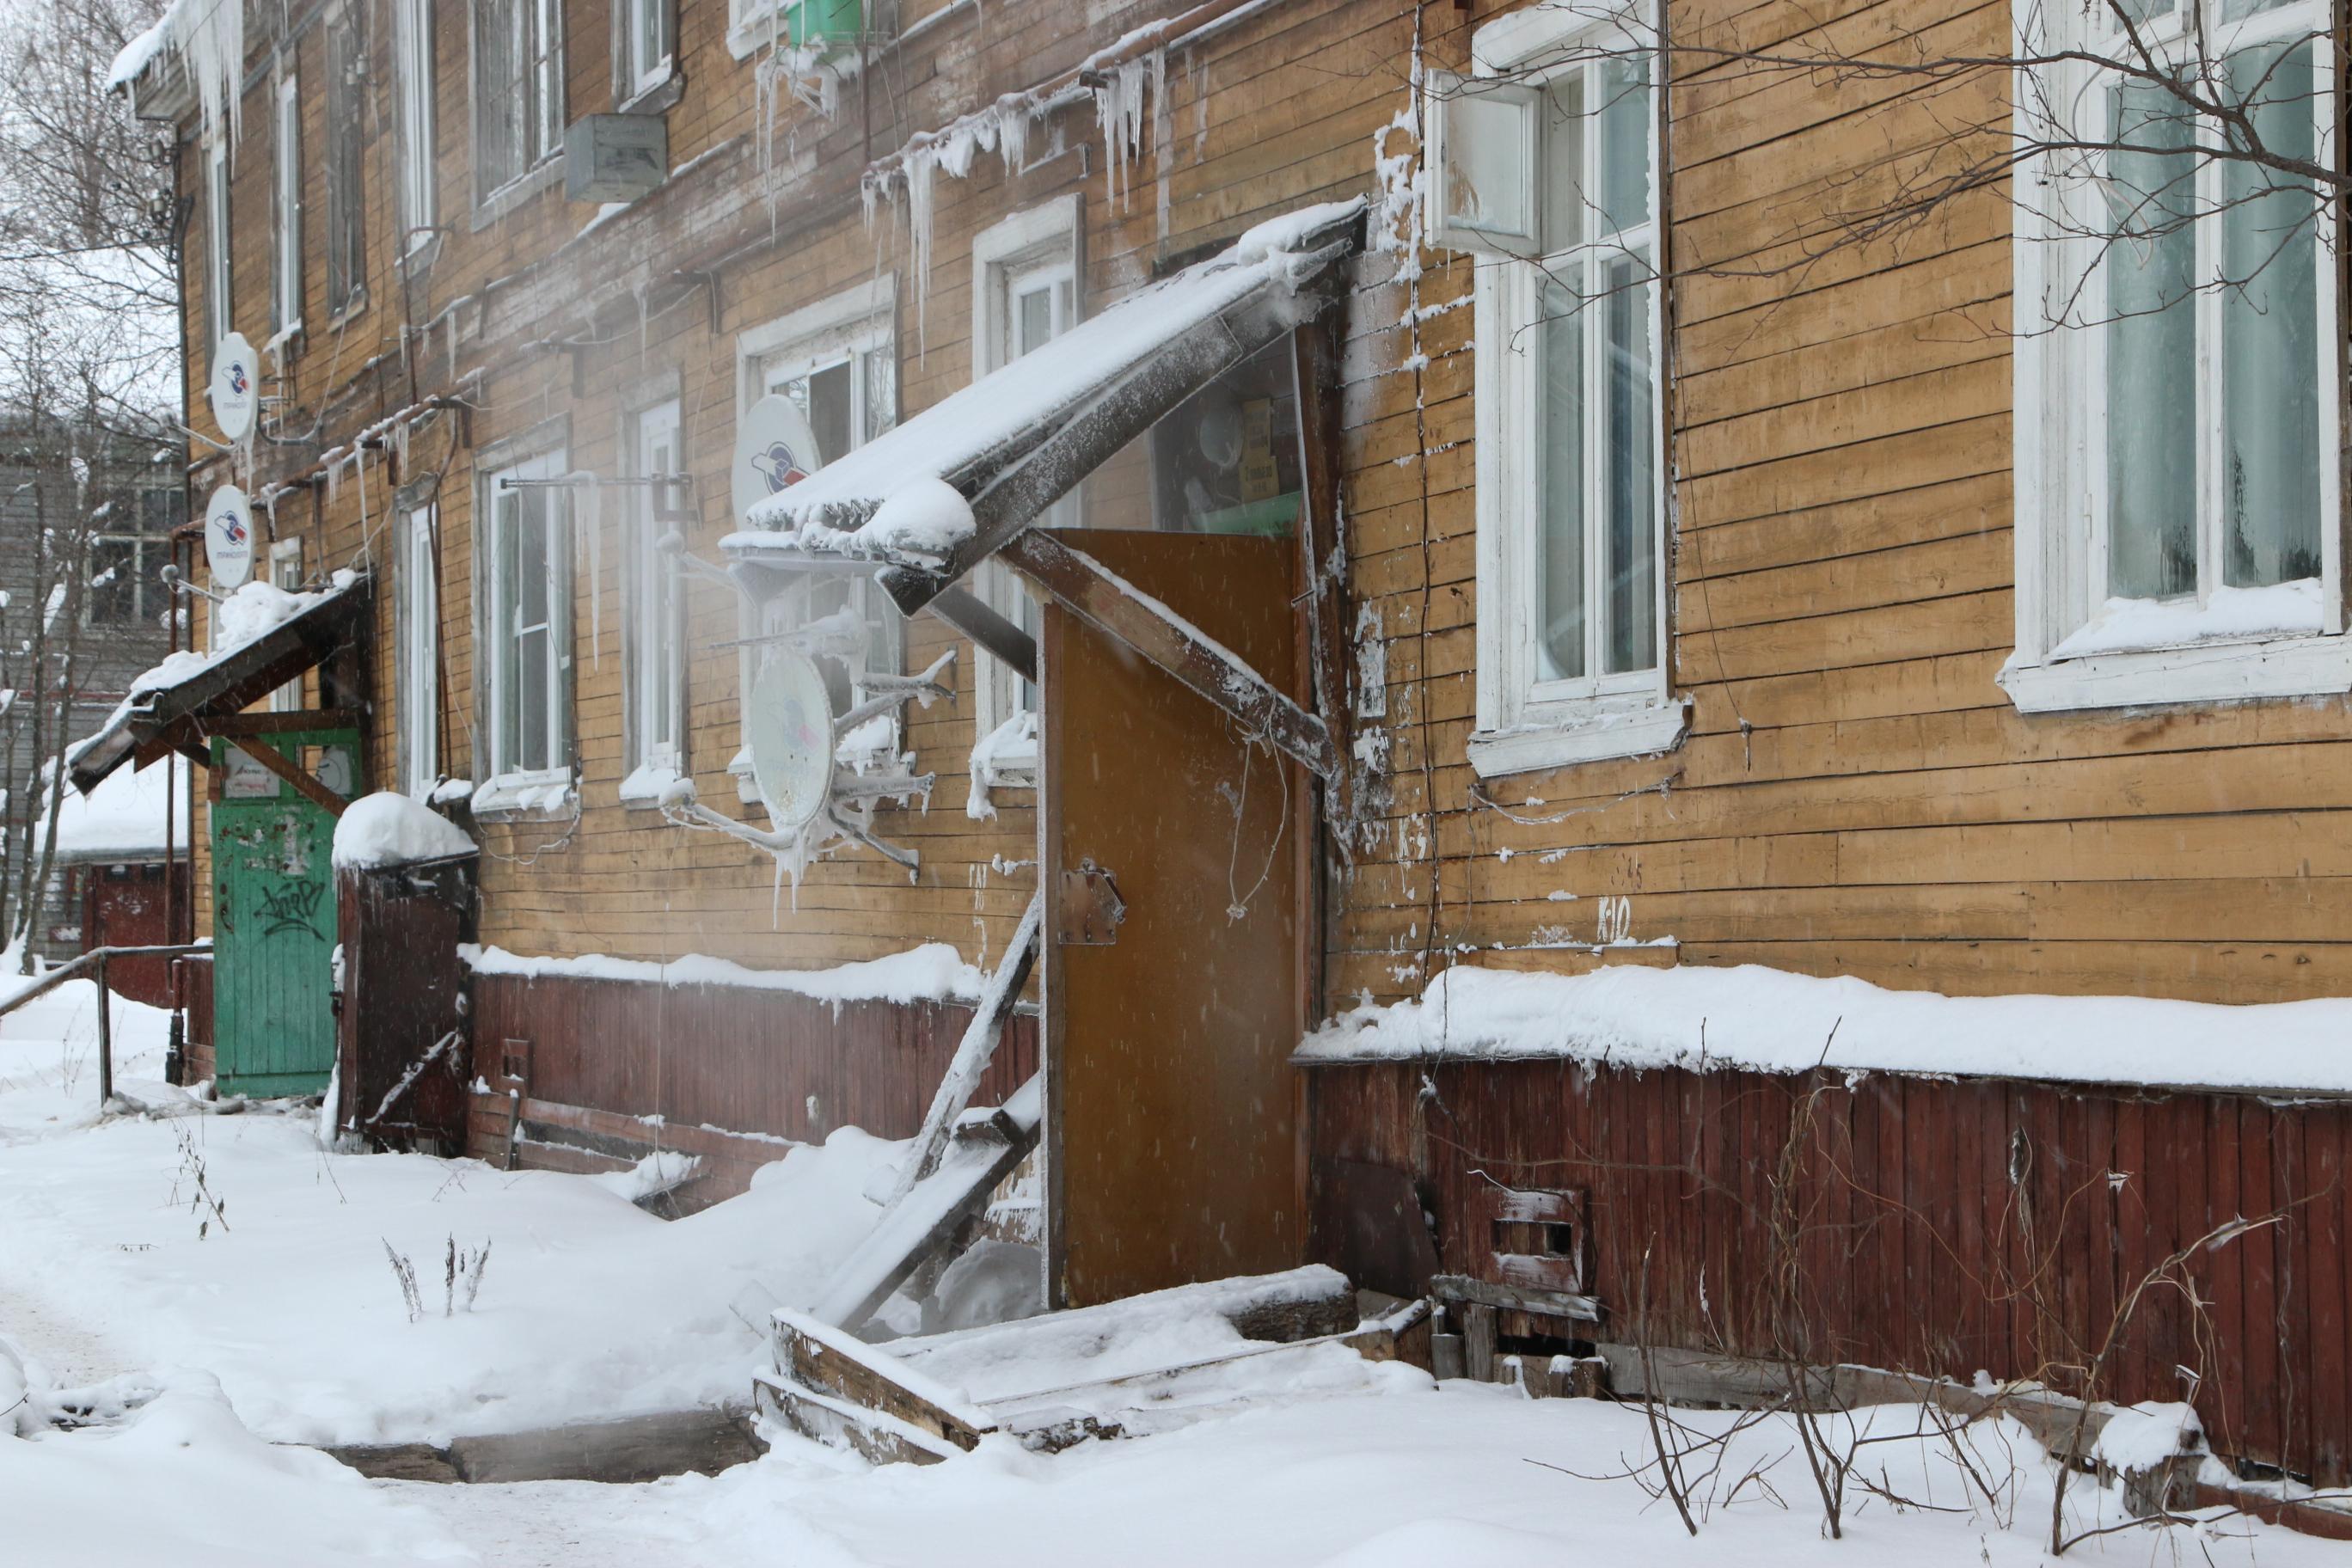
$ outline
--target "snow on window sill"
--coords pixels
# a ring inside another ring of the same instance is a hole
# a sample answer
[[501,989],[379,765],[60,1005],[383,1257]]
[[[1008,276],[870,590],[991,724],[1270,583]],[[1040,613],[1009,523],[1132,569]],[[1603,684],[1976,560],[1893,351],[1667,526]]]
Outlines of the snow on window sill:
[[1685,700],[1647,700],[1637,706],[1604,710],[1573,721],[1530,724],[1473,734],[1467,745],[1468,760],[1480,779],[1538,771],[1586,762],[1654,755],[1675,748],[1687,731],[1689,709]]
[[2352,639],[2341,635],[2308,634],[2137,650],[2103,652],[2029,664],[2013,657],[1996,678],[2017,709],[2031,713],[2216,702],[2339,694],[2352,689]]
[[691,780],[668,764],[645,763],[639,765],[625,777],[619,787],[619,799],[625,806],[639,809],[658,809],[673,804],[683,804],[693,799],[695,791]]
[[2102,655],[2153,651],[2231,643],[2258,642],[2318,635],[2326,630],[2320,580],[2306,578],[2262,588],[2218,587],[2202,606],[2191,601],[2110,598],[2098,616],[2050,650],[2049,662]]
[[665,57],[656,68],[613,111],[619,114],[654,115],[663,113],[682,100],[684,83],[674,55]]
[[478,784],[471,798],[477,819],[552,818],[570,815],[577,806],[574,774],[564,768],[499,774]]
[[840,766],[860,773],[887,764],[894,757],[898,743],[898,728],[895,716],[887,712],[875,715],[840,737],[835,745],[835,761]]
[[970,790],[967,805],[967,816],[975,820],[989,820],[997,815],[991,791],[1002,788],[1034,789],[1039,767],[1038,715],[1032,710],[1013,714],[975,744],[969,760]]
[[560,149],[548,154],[542,161],[478,199],[471,218],[471,231],[480,232],[541,192],[561,182],[563,174],[564,154]]

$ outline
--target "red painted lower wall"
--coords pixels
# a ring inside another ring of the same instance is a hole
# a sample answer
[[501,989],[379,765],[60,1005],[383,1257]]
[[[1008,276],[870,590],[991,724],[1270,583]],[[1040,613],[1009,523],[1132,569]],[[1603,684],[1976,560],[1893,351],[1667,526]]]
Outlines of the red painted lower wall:
[[[1496,1274],[1495,1184],[1580,1194],[1582,1279],[1605,1309],[1601,1339],[1768,1356],[1790,1344],[1811,1363],[1846,1362],[1969,1378],[1979,1370],[2084,1393],[2100,1346],[2115,1335],[2091,1393],[2114,1401],[2183,1399],[2192,1386],[2215,1450],[2338,1486],[2352,1479],[2352,1371],[2347,1371],[2347,1298],[2352,1296],[2352,1104],[2338,1100],[2280,1104],[2239,1095],[2120,1090],[1901,1078],[1595,1070],[1565,1062],[1410,1062],[1307,1068],[1314,1258],[1346,1268],[1378,1234],[1344,1212],[1345,1194],[1409,1179],[1435,1223],[1443,1269],[1488,1279]],[[2260,1222],[2215,1246],[2200,1243],[2240,1219]],[[2153,1277],[2126,1319],[2121,1304]]]

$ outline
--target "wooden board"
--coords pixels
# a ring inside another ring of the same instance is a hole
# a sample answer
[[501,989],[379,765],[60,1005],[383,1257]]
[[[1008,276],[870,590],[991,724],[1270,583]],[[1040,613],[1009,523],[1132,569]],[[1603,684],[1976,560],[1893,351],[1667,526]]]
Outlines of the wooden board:
[[[1297,769],[1266,748],[1245,743],[1221,713],[1158,668],[1119,650],[1069,615],[1049,606],[1044,621],[1045,887],[1087,861],[1111,873],[1128,912],[1109,945],[1048,944],[1046,1039],[1050,1275],[1056,1305],[1082,1305],[1168,1286],[1281,1268],[1296,1261],[1304,1233],[1286,1058],[1298,1019],[1304,931],[1293,834],[1307,831]],[[1296,679],[1292,542],[1088,530],[1071,540],[1272,678]]]

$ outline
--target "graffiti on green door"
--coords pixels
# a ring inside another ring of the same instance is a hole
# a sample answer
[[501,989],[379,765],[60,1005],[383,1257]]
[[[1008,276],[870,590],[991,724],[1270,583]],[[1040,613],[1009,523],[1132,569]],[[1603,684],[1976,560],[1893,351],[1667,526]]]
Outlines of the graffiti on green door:
[[[311,1093],[324,1089],[335,1056],[331,959],[337,933],[331,858],[334,818],[228,740],[213,743],[220,787],[212,805],[215,1032],[219,1081],[222,1090],[264,1096]],[[285,731],[266,738],[282,754],[347,799],[353,792],[358,736],[351,731]]]

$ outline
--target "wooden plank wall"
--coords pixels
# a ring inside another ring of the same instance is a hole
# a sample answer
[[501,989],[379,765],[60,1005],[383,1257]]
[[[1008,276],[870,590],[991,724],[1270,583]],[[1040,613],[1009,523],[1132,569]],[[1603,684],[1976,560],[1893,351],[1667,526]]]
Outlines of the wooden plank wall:
[[[886,1140],[913,1136],[971,1015],[968,1005],[872,1001],[840,1003],[753,987],[485,973],[472,978],[475,1074],[488,1089],[471,1097],[467,1152],[502,1163],[507,1146],[509,1089],[519,1089],[527,1102],[523,1119],[564,1128],[575,1150],[634,1143],[709,1154],[725,1185],[739,1191],[758,1162],[781,1157],[789,1143],[821,1142],[837,1128],[855,1125]],[[1038,1068],[1035,1016],[1018,1014],[1008,1021],[974,1102],[999,1103]],[[589,1169],[612,1169],[625,1158],[567,1159],[565,1149],[526,1145],[523,1163]],[[528,1058],[528,1073],[511,1080],[503,1072],[509,1053]]]
[[[1583,1192],[1589,1217],[1587,1281],[1605,1310],[1599,1338],[1770,1357],[1786,1346],[1811,1363],[1843,1362],[1960,1378],[2039,1379],[2075,1394],[2137,1284],[2176,1259],[2175,1283],[2149,1289],[2123,1322],[2094,1394],[2122,1402],[2189,1398],[2184,1367],[2202,1374],[2193,1395],[2217,1450],[2338,1486],[2352,1477],[2352,1375],[2343,1320],[2352,1104],[1899,1077],[1595,1069],[1566,1061],[1320,1066],[1306,1069],[1311,1162],[1358,1161],[1406,1173],[1434,1215],[1444,1270],[1493,1278],[1474,1216],[1489,1184]],[[1792,1331],[1775,1331],[1774,1272],[1792,1260],[1798,1285]],[[1775,1226],[1776,1174],[1793,1150],[1785,1216]],[[2198,1245],[2236,1219],[2261,1222],[2221,1246]],[[1335,1235],[1316,1235],[1312,1256],[1334,1261]]]

